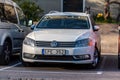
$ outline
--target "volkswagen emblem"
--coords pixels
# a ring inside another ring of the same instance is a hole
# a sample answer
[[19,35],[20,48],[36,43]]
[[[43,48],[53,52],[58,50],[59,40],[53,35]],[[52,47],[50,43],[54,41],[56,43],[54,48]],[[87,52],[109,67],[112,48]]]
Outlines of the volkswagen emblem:
[[57,47],[58,43],[56,41],[52,41],[51,43],[51,47]]

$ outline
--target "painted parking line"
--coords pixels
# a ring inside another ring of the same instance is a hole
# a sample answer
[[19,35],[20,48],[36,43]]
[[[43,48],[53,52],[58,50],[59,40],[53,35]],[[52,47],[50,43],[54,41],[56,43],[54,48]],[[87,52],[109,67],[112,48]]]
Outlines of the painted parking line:
[[82,72],[70,72],[72,71],[67,72],[55,71],[29,71],[25,70],[27,71],[23,70],[25,71],[19,70],[10,70],[8,69],[13,68],[19,65],[21,65],[21,62],[18,63],[8,67],[1,68],[0,71],[13,72],[26,73],[35,73],[39,74],[37,73],[50,74],[60,74],[73,75],[77,75],[81,74],[85,75],[89,74],[87,75],[91,74],[91,75],[93,74],[100,75],[104,73],[101,71],[93,71],[95,72],[90,71],[86,72],[88,71]]
[[21,64],[21,62],[18,63],[8,67],[1,68],[0,71],[6,70],[17,66]]
[[94,75],[94,74],[98,75],[102,75],[104,73],[102,71],[94,72],[85,72],[87,71],[83,72],[74,72],[68,71],[70,72],[66,72],[62,71],[64,72],[60,71],[29,71],[25,70],[27,71],[23,70],[25,71],[19,70],[5,70],[3,71],[10,72],[16,72],[23,73],[27,73],[40,74],[40,73],[43,74],[60,74],[73,75],[78,75],[82,74],[85,75],[89,74]]
[[88,71],[82,72],[67,72],[53,71],[29,71],[25,70],[27,71],[23,70],[25,71],[19,70],[7,70],[14,67],[15,67],[22,64],[21,63],[21,62],[18,63],[8,67],[1,68],[0,71],[10,72],[14,72],[25,73],[34,73],[39,74],[37,73],[50,74],[60,74],[73,75],[81,75],[79,74],[83,75],[81,74],[85,75],[89,74],[87,75],[92,74],[90,75],[94,74],[98,75],[102,75],[104,73],[101,71],[97,71],[91,72],[93,71],[87,72]]
[[21,62],[18,63],[8,67],[1,68],[0,71],[5,71],[12,72],[16,72],[29,73],[29,72],[32,73],[43,73],[52,74],[50,73],[57,74],[61,74],[59,73],[64,74],[74,74],[72,75],[77,74],[95,74],[99,75],[103,74],[103,71],[102,71],[104,67],[106,59],[107,59],[107,56],[103,56],[103,59],[100,65],[100,69],[99,67],[98,71],[92,72],[93,71],[89,72],[84,71],[86,72],[62,72],[56,71],[58,72],[54,71],[29,71],[25,70],[27,71],[17,70],[7,70],[14,67],[15,67],[22,64],[21,63]]

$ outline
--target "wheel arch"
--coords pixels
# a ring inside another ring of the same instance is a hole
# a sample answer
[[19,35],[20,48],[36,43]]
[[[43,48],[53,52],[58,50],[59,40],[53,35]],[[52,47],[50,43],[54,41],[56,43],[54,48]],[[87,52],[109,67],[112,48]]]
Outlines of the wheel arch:
[[12,47],[12,41],[10,37],[5,37],[7,38],[3,41],[7,41],[10,42],[10,43]]
[[95,48],[97,48],[99,52],[100,54],[101,52],[101,44],[100,44],[96,42],[95,43]]
[[3,47],[4,42],[6,41],[10,42],[10,44],[12,48],[11,49],[13,48],[13,44],[12,39],[10,36],[5,36],[1,38],[1,43],[0,43]]
[[0,45],[3,45],[6,39],[7,40],[11,42],[11,45],[13,43],[12,40],[13,42],[12,36],[8,33],[4,33],[4,31],[1,35],[0,33]]

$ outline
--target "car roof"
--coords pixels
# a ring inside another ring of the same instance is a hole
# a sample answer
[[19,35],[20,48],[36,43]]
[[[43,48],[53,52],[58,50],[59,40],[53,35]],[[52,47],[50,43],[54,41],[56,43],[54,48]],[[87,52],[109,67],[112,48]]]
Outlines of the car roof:
[[66,15],[73,16],[89,16],[89,14],[78,12],[51,12],[45,15],[48,16],[59,16],[57,15],[62,16],[68,16]]
[[0,3],[12,5],[20,9],[20,8],[14,1],[10,0],[0,0]]

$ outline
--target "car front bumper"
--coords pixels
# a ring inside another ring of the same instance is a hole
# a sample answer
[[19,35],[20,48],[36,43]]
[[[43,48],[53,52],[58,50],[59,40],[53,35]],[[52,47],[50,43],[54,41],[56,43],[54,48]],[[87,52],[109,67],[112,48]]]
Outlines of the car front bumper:
[[[75,48],[51,48],[47,47],[49,48],[45,47],[33,47],[26,45],[23,44],[22,58],[24,62],[29,62],[33,63],[36,62],[51,63],[66,63],[81,64],[88,64],[93,63],[94,47],[94,46],[81,47]],[[42,49],[63,49],[67,51],[66,55],[43,55],[42,53]],[[29,56],[31,57],[26,57],[25,54]]]

